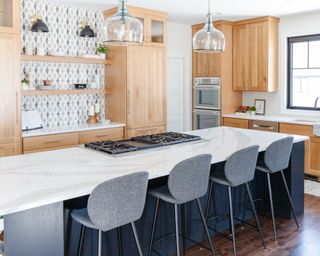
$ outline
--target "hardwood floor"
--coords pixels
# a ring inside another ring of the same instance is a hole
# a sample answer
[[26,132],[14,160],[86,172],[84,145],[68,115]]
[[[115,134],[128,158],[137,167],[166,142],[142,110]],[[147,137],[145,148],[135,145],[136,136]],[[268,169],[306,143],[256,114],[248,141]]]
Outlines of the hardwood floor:
[[[259,218],[263,227],[263,231],[267,249],[264,249],[259,238],[258,233],[255,229],[249,226],[244,226],[243,230],[239,225],[237,229],[236,239],[238,256],[320,256],[320,197],[305,195],[305,215],[299,217],[300,228],[298,231],[293,219],[291,220],[277,219],[277,226],[278,242],[273,242],[272,221],[264,217]],[[227,255],[233,255],[232,250],[232,243],[224,238],[222,238],[218,235],[215,235],[214,240],[214,244],[218,256]],[[197,246],[195,246],[186,253],[186,256],[211,256],[210,252]]]

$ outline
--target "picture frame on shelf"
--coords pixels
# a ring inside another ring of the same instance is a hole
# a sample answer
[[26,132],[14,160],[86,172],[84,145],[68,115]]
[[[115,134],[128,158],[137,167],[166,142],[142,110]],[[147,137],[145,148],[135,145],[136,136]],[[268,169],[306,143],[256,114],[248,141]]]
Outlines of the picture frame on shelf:
[[255,103],[254,105],[256,109],[256,113],[254,114],[259,115],[265,115],[266,109],[266,100],[262,99],[255,99]]

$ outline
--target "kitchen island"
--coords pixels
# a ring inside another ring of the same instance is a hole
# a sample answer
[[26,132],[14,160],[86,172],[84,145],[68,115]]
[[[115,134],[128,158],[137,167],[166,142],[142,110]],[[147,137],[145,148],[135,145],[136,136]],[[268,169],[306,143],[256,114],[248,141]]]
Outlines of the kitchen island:
[[[72,230],[72,238],[67,238],[65,230],[67,223],[64,213],[66,208],[85,203],[86,198],[95,186],[104,181],[137,171],[149,171],[150,187],[163,184],[166,178],[174,166],[182,160],[201,154],[208,153],[212,154],[213,171],[221,170],[226,159],[234,152],[245,147],[255,144],[259,145],[261,155],[270,143],[288,135],[282,134],[224,127],[187,132],[191,134],[201,136],[202,140],[193,142],[131,153],[127,155],[113,156],[81,147],[2,158],[0,158],[0,215],[5,216],[5,248],[6,256],[38,255],[57,256],[66,255],[70,244],[71,250],[71,255],[74,255],[73,245],[78,241],[78,227],[74,224],[67,228]],[[296,210],[299,215],[303,213],[304,173],[304,141],[308,138],[304,136],[295,136],[289,170],[285,172],[289,187]],[[151,198],[148,198],[143,216],[138,225],[139,232],[144,248],[148,246],[154,203]],[[196,240],[201,240],[201,227],[197,223],[195,207],[191,203],[187,208],[188,218],[188,233]],[[164,235],[172,226],[173,217],[171,209],[164,207],[160,212],[159,225],[165,227],[159,229]],[[123,234],[125,255],[137,255],[131,235],[124,227]],[[96,248],[96,236],[95,232],[90,232],[87,236],[83,255],[94,255]],[[215,206],[222,211],[226,208],[226,198],[222,189],[217,186],[215,190]],[[288,202],[277,183],[281,180],[275,177],[273,181],[275,196],[278,205]],[[115,255],[116,239],[114,232],[108,232],[105,248],[112,250],[111,255]],[[257,174],[252,186],[256,197],[262,193],[264,180]],[[278,215],[290,218],[290,212],[285,207],[280,207],[276,210]],[[241,202],[245,195],[241,189],[234,192],[237,201]],[[217,227],[221,230],[226,229],[226,222]],[[170,250],[169,244],[159,249]],[[72,241],[65,246],[65,241]]]

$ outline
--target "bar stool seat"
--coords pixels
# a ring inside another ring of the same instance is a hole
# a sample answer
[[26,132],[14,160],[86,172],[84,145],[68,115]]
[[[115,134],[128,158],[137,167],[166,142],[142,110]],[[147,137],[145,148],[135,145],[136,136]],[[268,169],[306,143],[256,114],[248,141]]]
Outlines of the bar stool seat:
[[231,182],[229,182],[224,174],[224,173],[217,172],[217,173],[212,174],[210,177],[210,181],[217,183],[221,185],[228,186],[232,186]]
[[154,189],[150,189],[147,193],[156,198],[158,198],[166,202],[173,204],[181,204],[184,202],[181,202],[175,198],[170,194],[169,187],[166,185]]
[[256,170],[261,171],[267,173],[272,173],[272,171],[268,168],[264,162],[260,161],[257,163]]
[[87,208],[83,209],[73,210],[70,215],[71,215],[72,219],[81,224],[89,228],[96,229],[96,226],[91,220],[88,213]]

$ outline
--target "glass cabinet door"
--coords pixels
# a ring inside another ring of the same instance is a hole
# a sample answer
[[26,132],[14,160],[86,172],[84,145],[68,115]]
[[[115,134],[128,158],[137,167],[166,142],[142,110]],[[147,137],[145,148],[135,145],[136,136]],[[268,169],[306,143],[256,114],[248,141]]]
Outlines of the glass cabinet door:
[[18,28],[19,12],[19,8],[18,1],[16,0],[0,0],[0,32],[6,32],[10,33],[11,32],[17,32]]
[[158,19],[151,17],[150,22],[150,43],[152,44],[161,45],[165,45],[166,39],[165,37],[166,33],[166,22],[165,20],[160,18]]

